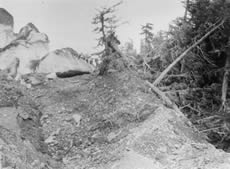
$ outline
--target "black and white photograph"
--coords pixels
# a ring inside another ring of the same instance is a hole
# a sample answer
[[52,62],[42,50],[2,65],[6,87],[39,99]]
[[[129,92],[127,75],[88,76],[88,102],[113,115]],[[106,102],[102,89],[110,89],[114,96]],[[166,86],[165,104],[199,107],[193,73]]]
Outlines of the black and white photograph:
[[0,0],[0,169],[230,169],[230,11],[230,0]]

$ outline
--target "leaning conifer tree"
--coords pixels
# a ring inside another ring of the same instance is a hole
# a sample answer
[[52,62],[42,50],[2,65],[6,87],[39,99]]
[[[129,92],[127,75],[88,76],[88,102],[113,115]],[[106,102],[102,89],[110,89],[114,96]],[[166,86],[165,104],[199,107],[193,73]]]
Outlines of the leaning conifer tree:
[[[205,58],[202,63],[202,67],[207,68],[202,73],[203,77],[207,77],[205,83],[206,86],[209,83],[222,83],[221,100],[221,110],[226,110],[226,101],[228,86],[229,76],[230,70],[229,72],[230,62],[230,5],[229,1],[225,0],[217,0],[213,1],[209,0],[189,0],[187,6],[187,10],[190,17],[189,21],[192,26],[192,34],[198,36],[202,35],[210,26],[216,23],[221,21],[223,22],[222,26],[206,38],[199,46],[199,50],[196,51],[199,56]],[[208,59],[212,64],[207,63]]]
[[103,49],[99,54],[102,58],[102,62],[99,68],[99,75],[102,75],[106,73],[108,69],[109,64],[111,60],[111,56],[117,51],[119,51],[117,46],[120,44],[120,43],[115,34],[116,30],[119,21],[116,16],[115,13],[117,9],[118,6],[121,5],[122,1],[119,1],[121,2],[115,4],[110,7],[101,7],[103,8],[97,10],[97,14],[96,15],[93,19],[92,24],[93,24],[97,27],[94,29],[94,33],[95,32],[101,36],[98,39],[98,47],[102,45]]

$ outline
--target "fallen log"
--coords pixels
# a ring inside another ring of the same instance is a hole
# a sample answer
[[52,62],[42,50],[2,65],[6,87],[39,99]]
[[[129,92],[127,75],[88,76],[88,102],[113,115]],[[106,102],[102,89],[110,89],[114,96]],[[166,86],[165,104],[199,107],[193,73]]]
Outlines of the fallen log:
[[155,86],[159,84],[160,82],[165,76],[179,61],[186,56],[186,54],[198,45],[212,33],[221,26],[222,26],[225,21],[226,20],[222,20],[220,23],[215,26],[208,32],[195,43],[186,50],[178,57],[177,58],[177,59],[170,64],[160,75],[154,82],[153,85],[155,85]]

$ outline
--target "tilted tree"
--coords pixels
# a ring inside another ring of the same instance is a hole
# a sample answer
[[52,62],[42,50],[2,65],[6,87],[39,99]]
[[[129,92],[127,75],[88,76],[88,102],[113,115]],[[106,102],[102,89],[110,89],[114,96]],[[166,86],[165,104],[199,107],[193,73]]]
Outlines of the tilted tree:
[[178,18],[170,28],[169,35],[172,42],[171,44],[176,47],[175,49],[171,48],[172,51],[175,51],[179,49],[179,53],[183,53],[178,57],[178,54],[173,62],[161,75],[154,83],[155,85],[159,83],[167,72],[182,59],[186,60],[182,64],[183,69],[181,69],[181,73],[189,73],[192,77],[193,80],[189,80],[191,86],[203,87],[211,85],[213,83],[222,83],[222,108],[226,107],[225,106],[226,99],[228,80],[228,69],[230,62],[228,61],[230,28],[229,16],[230,10],[229,3],[224,0],[190,0],[186,2],[186,12],[187,10],[186,18]]
[[93,19],[92,24],[93,24],[97,27],[93,30],[100,36],[98,39],[98,46],[102,46],[103,47],[103,51],[101,52],[100,53],[102,57],[102,63],[99,69],[99,75],[102,75],[107,72],[108,66],[111,60],[111,55],[115,52],[119,51],[118,46],[120,43],[115,34],[116,32],[116,28],[118,27],[119,23],[119,18],[118,20],[115,14],[116,11],[118,6],[121,5],[122,1],[121,1],[117,3],[116,4],[109,7],[102,7],[101,9],[97,10],[97,14],[96,15]]
[[191,36],[198,38],[208,31],[209,28],[222,20],[224,22],[222,27],[214,32],[209,36],[197,47],[195,52],[201,57],[203,58],[202,62],[202,66],[206,65],[204,71],[202,72],[203,77],[207,76],[206,84],[213,83],[208,81],[210,80],[219,84],[222,79],[222,94],[221,100],[222,104],[221,109],[225,110],[228,84],[228,79],[230,63],[230,51],[229,53],[230,47],[230,3],[225,0],[190,0],[187,5],[188,15],[190,15],[189,23],[192,25],[192,33],[190,33]]

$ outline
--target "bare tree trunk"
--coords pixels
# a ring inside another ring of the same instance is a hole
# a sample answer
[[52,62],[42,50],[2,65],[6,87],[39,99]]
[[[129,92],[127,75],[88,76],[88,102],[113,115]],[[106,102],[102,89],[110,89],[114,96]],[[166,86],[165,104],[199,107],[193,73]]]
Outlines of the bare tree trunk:
[[188,9],[189,0],[187,0],[185,6],[184,20],[186,22],[187,21],[187,17]]
[[185,69],[185,59],[182,59],[180,63],[181,65],[180,69],[180,73],[183,73]]
[[[184,17],[184,23],[188,22],[187,21],[187,17],[188,9],[189,0],[187,0],[185,4],[185,8]],[[180,69],[180,73],[183,73],[185,68],[185,59],[182,59],[180,63],[181,65]]]
[[170,64],[160,75],[154,82],[153,85],[155,85],[155,86],[159,84],[160,82],[165,76],[179,61],[184,58],[185,55],[195,47],[198,45],[206,38],[217,29],[226,21],[224,20],[223,19],[220,23],[215,26],[201,38],[195,43],[191,46],[178,57],[177,58],[177,59]]
[[158,88],[152,84],[150,82],[146,81],[146,84],[149,85],[149,86],[162,100],[164,104],[168,107],[172,108],[180,114],[181,114],[181,112],[177,105],[173,102],[166,96],[164,92],[163,92]]
[[[225,64],[225,72],[223,77],[222,90],[222,94],[221,99],[222,103],[221,106],[220,111],[226,111],[226,99],[227,95],[228,85],[230,70],[230,47],[228,47],[227,50],[227,56]],[[229,39],[229,45],[230,43],[230,37]]]
[[112,39],[108,39],[108,37],[106,37],[105,40],[105,51],[102,63],[101,64],[99,67],[99,75],[103,75],[104,74],[108,71],[110,62],[112,61],[112,59],[116,54],[119,55],[119,56],[124,58],[124,57],[122,53],[119,49],[117,44],[114,43]]
[[105,16],[104,18],[105,13],[103,13],[100,15],[101,29],[101,30],[103,38],[104,48],[104,52],[102,56],[102,62],[99,67],[99,75],[102,75],[106,73],[108,69],[108,66],[110,62],[110,58],[108,57],[110,54],[110,50],[108,44],[109,43],[107,37],[106,38],[105,27]]

